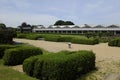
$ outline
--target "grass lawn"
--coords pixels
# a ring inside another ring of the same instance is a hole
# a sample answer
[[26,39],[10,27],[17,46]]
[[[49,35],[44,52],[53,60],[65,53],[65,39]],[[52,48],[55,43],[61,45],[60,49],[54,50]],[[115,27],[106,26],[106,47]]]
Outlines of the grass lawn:
[[4,60],[0,59],[0,80],[37,80],[37,79],[30,77],[23,73],[21,73],[12,69],[7,66],[5,66],[3,65],[3,61]]

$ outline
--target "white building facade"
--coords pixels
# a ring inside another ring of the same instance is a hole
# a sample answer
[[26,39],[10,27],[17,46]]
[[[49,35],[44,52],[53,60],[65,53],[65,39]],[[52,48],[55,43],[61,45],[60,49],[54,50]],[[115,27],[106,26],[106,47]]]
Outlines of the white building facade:
[[109,32],[114,34],[115,35],[120,35],[120,27],[113,28],[115,27],[111,28],[103,27],[99,28],[91,27],[92,28],[87,28],[79,26],[73,25],[66,25],[68,26],[64,25],[66,26],[51,26],[47,27],[35,28],[34,27],[33,32],[44,33],[52,33],[65,34],[83,34],[91,32],[95,33],[102,32],[104,33]]

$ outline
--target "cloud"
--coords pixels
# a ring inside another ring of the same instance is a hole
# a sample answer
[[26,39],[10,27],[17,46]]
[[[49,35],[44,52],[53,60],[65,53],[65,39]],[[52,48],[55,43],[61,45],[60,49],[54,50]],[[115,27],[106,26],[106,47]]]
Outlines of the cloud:
[[78,24],[84,23],[90,23],[94,24],[99,23],[109,23],[114,22],[119,23],[120,19],[120,14],[119,16],[120,10],[119,12],[120,4],[119,6],[120,0],[50,0],[52,1],[48,0],[0,0],[0,22],[3,22],[9,26],[15,26],[15,27],[19,25],[24,21],[30,24],[42,24],[46,26],[53,24],[54,24],[55,21],[61,19],[66,20],[70,20]]
[[42,25],[40,24],[47,26],[51,24],[51,25],[55,23],[56,20],[59,20],[59,18],[57,18],[57,17],[45,14],[33,14],[19,13],[12,13],[6,14],[8,13],[2,13],[4,14],[0,14],[0,18],[1,20],[0,21],[4,23],[8,26],[11,26],[16,27],[22,23],[22,22],[26,22],[32,25],[36,25],[37,24]]

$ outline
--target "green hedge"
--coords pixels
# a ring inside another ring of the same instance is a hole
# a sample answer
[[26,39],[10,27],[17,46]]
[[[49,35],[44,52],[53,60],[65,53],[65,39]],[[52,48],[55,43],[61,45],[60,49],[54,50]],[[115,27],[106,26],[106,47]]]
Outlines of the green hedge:
[[21,33],[19,33],[19,35],[18,33],[16,37],[19,38],[26,38],[27,34]]
[[0,30],[0,43],[4,44],[9,43],[13,43],[13,37],[16,37],[16,32],[11,30],[6,30],[8,29],[4,30]]
[[116,38],[118,39],[113,39],[108,42],[108,45],[111,46],[115,46],[120,47],[120,38]]
[[73,37],[59,37],[57,40],[57,42],[71,42],[72,38]]
[[31,56],[42,54],[42,53],[41,49],[35,47],[29,46],[24,46],[16,48],[6,50],[4,56],[3,55],[4,64],[7,65],[15,65],[22,64],[25,59]]
[[74,38],[74,40],[73,38],[71,42],[74,43],[81,44],[85,44],[92,45],[100,43],[99,42],[99,40],[97,39],[84,39],[78,38]]
[[28,39],[35,40],[37,40],[38,38],[42,38],[42,35],[32,34],[25,37]]
[[27,73],[26,74],[30,75],[31,77],[33,75],[34,65],[38,58],[38,56],[33,56],[35,57],[31,57],[27,59],[26,58],[23,64],[23,71]]
[[32,57],[25,60],[23,64],[23,68],[24,72],[26,72],[28,75],[33,76],[41,80],[77,80],[75,79],[81,75],[81,74],[86,73],[94,69],[95,67],[95,54],[93,52],[89,51],[81,51],[73,52],[64,51],[54,54],[52,54],[42,55],[38,57]]
[[20,38],[24,38],[33,40],[37,40],[39,38],[43,38],[47,41],[61,42],[70,42],[80,44],[85,44],[92,45],[100,43],[99,42],[99,40],[94,38],[93,39],[89,38],[90,39],[86,38],[79,38],[78,36],[78,38],[71,36],[73,37],[68,36],[64,36],[56,35],[52,34],[54,35],[46,34],[18,34],[18,36],[16,37]]
[[52,35],[46,35],[42,36],[44,37],[46,41],[52,41],[57,42],[57,41],[60,36]]
[[4,54],[5,50],[12,48],[14,48],[18,46],[10,45],[0,45],[0,58],[2,58]]

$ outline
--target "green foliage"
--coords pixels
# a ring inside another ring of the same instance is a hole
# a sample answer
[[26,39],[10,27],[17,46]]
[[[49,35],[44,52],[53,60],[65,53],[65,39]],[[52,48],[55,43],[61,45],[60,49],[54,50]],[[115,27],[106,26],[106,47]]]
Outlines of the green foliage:
[[23,71],[26,72],[27,75],[32,76],[33,76],[34,65],[38,58],[38,56],[33,56],[35,57],[31,57],[25,60],[23,64]]
[[72,38],[73,37],[59,37],[57,40],[57,42],[71,42]]
[[74,38],[73,40],[72,38],[72,43],[82,44],[86,44],[91,45],[98,44],[99,42],[99,40],[97,39],[84,39],[78,38]]
[[[28,24],[25,22],[24,22],[19,26],[18,26],[20,30],[21,33],[26,32],[32,32],[32,26]],[[28,28],[30,29],[24,29],[25,27]]]
[[88,38],[81,36],[83,37],[79,36],[77,36],[73,35],[75,36],[71,35],[62,35],[48,34],[18,34],[17,37],[19,38],[23,38],[35,40],[39,38],[43,38],[47,41],[51,41],[60,42],[70,42],[80,44],[87,44],[92,45],[100,43],[99,42],[99,40],[95,38],[91,38],[87,39]]
[[0,29],[6,29],[6,25],[4,23],[0,23]]
[[14,48],[18,46],[10,45],[0,45],[0,58],[2,58],[4,54],[5,50],[12,48]]
[[74,25],[74,23],[70,21],[66,21],[65,23],[64,21],[64,25]]
[[46,41],[53,41],[57,42],[57,41],[60,36],[52,35],[46,35],[42,36],[44,37]]
[[74,23],[70,21],[67,21],[59,20],[57,21],[56,21],[54,25],[74,25]]
[[16,37],[16,32],[11,30],[0,30],[0,43],[12,43],[13,42],[13,38]]
[[39,38],[42,38],[42,36],[38,34],[31,34],[26,36],[27,39],[36,40]]
[[33,57],[31,57],[25,60],[23,64],[24,73],[25,71],[28,75],[33,76],[41,80],[77,80],[75,79],[81,75],[81,74],[86,73],[94,69],[95,67],[95,54],[93,52],[89,51],[78,51],[74,52],[76,51],[71,52],[67,51],[63,51],[55,54],[49,54]]
[[116,38],[118,39],[113,39],[108,42],[108,45],[111,46],[115,46],[120,47],[120,38]]
[[86,33],[85,36],[88,38],[97,36],[94,34],[96,33]]
[[23,46],[21,47],[15,48],[6,50],[4,56],[3,55],[4,64],[7,65],[15,65],[22,64],[25,59],[31,56],[38,55],[42,54],[42,53],[41,49],[35,47],[29,46]]
[[17,38],[26,38],[27,34],[21,33],[19,34],[17,34]]

